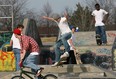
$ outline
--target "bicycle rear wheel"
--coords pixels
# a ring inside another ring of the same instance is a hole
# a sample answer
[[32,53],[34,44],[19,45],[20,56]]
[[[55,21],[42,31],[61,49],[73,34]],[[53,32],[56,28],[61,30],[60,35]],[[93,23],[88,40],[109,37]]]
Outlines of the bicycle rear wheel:
[[10,79],[26,79],[24,77],[20,76],[15,76]]
[[56,76],[52,74],[48,74],[44,76],[43,79],[58,79],[57,76]]

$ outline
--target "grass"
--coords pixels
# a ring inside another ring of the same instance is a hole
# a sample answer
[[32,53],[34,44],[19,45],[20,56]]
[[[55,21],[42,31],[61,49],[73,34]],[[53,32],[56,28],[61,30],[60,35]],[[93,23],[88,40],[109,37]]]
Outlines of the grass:
[[56,41],[56,37],[41,37],[42,42],[55,42]]

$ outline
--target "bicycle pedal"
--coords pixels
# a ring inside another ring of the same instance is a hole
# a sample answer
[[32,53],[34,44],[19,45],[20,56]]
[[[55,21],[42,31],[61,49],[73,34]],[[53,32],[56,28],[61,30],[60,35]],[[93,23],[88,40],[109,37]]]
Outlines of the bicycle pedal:
[[60,66],[63,67],[63,65]]
[[63,65],[58,65],[61,67],[63,67]]
[[39,76],[35,76],[38,78],[43,78],[44,77],[41,73]]

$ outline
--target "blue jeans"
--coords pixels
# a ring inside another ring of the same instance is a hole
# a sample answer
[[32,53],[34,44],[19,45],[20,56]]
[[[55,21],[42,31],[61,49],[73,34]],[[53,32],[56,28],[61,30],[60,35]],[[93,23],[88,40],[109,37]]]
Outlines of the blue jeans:
[[61,36],[57,42],[56,41],[55,48],[55,62],[58,62],[62,53],[61,52],[60,48],[63,44],[64,45],[65,51],[69,53],[70,49],[70,47],[67,41],[68,40],[70,39],[72,35],[71,33],[72,32],[68,33],[61,35]]
[[37,66],[36,63],[38,60],[37,61],[38,57],[37,59],[38,55],[33,55],[29,54],[28,57],[25,58],[23,62],[23,64],[26,68],[27,67],[31,68],[33,72],[36,72],[41,68]]
[[107,38],[105,28],[105,26],[97,26],[96,29],[96,34],[99,34],[101,37],[102,43],[107,43]]
[[14,55],[15,57],[15,61],[16,71],[20,70],[19,64],[20,60],[20,49],[14,48],[13,49]]

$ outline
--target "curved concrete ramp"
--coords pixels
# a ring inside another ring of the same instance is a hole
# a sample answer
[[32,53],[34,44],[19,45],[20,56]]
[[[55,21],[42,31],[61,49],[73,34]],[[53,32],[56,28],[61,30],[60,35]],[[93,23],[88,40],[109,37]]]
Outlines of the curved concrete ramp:
[[36,24],[36,21],[34,19],[30,19],[26,18],[25,20],[24,18],[23,26],[24,24],[24,28],[23,33],[29,36],[30,36],[35,39],[39,46],[43,46],[42,43],[41,39],[40,38],[38,28]]
[[[96,36],[94,31],[89,31],[91,32],[77,32],[75,33],[76,39],[75,45],[78,46],[92,46],[96,45],[96,41],[95,36]],[[107,39],[108,45],[112,45],[116,36],[116,31],[106,31],[107,37]]]
[[[77,32],[73,35],[75,35],[75,43],[74,43],[76,47],[80,53],[85,53],[89,51],[90,52],[95,53],[101,55],[110,55],[111,56],[112,52],[111,54],[112,45],[116,36],[116,31],[106,31],[107,36],[107,40],[108,44],[107,45],[103,45],[99,46],[96,44],[96,40],[95,35],[96,37],[95,31],[91,31],[87,32]],[[51,46],[50,50],[54,50]],[[62,46],[61,49],[64,49]]]
[[[39,66],[44,67],[44,69],[42,73],[45,75],[45,74],[49,74],[50,73],[55,75],[59,78],[57,79],[86,79],[84,78],[92,79],[96,78],[96,79],[100,78],[100,79],[102,78],[105,79],[103,78],[110,79],[110,78],[115,79],[116,78],[115,74],[112,72],[107,71],[99,68],[95,66],[88,64],[84,65],[65,65],[62,67],[51,67],[51,65],[41,65]],[[10,78],[16,75],[19,75],[19,72],[14,72],[16,73],[12,73],[8,75],[1,78],[2,79],[12,79]],[[29,71],[32,69],[26,68],[25,69],[25,70]],[[26,79],[27,79],[29,78],[25,76]]]

